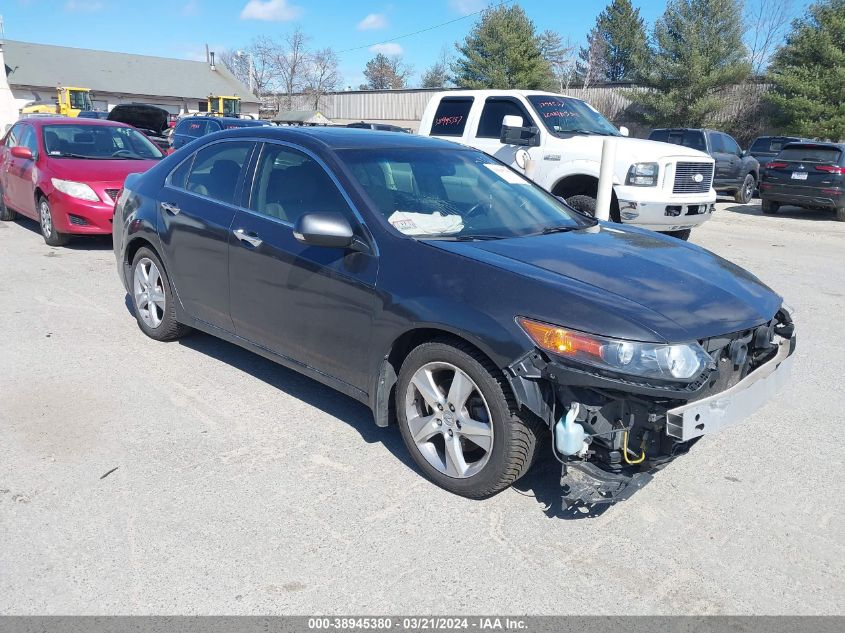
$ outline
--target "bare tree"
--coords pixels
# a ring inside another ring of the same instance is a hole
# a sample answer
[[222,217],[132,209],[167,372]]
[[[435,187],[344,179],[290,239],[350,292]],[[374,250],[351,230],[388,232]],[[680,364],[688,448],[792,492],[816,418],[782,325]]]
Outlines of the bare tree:
[[253,77],[253,85],[255,94],[261,97],[265,97],[277,90],[280,78],[275,61],[278,55],[278,44],[266,35],[254,38],[247,49],[250,59]]
[[558,33],[547,29],[539,35],[539,45],[541,53],[551,69],[552,79],[556,88],[560,91],[568,89],[575,75],[576,69],[576,48],[569,36],[564,41]]
[[747,0],[745,7],[746,40],[752,72],[756,76],[762,75],[768,66],[770,58],[783,38],[789,26],[789,19],[792,7],[792,0]]
[[433,65],[426,69],[422,76],[421,85],[424,88],[441,88],[446,86],[450,81],[449,68],[451,62],[447,47],[443,46],[437,59]]
[[596,28],[595,28],[588,33],[587,46],[580,49],[576,72],[586,90],[593,83],[602,81],[605,75],[606,61],[606,49],[604,40],[601,37]]
[[319,110],[320,101],[326,93],[335,90],[340,83],[340,75],[338,69],[338,59],[336,53],[329,47],[312,52],[308,57],[307,68],[305,72],[305,89],[315,110]]
[[274,52],[274,67],[280,78],[284,109],[288,110],[292,109],[293,99],[294,94],[302,91],[305,83],[305,76],[309,58],[307,47],[308,39],[300,29],[296,28],[279,42]]

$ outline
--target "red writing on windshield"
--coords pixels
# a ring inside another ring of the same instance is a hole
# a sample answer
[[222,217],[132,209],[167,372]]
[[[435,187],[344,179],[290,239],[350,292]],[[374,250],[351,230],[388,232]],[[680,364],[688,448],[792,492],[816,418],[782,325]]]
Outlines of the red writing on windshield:
[[544,118],[559,117],[576,117],[577,113],[566,111],[552,111],[548,112],[543,113]]
[[459,124],[462,120],[464,116],[445,116],[434,120],[434,126],[444,126],[455,125]]

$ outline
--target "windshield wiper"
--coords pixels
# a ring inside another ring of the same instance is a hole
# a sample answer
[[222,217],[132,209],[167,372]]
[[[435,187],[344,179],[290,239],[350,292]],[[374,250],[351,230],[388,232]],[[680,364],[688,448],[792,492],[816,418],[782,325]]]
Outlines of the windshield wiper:
[[505,239],[505,236],[478,234],[463,234],[461,235],[432,235],[430,236],[426,235],[416,236],[422,239],[428,239],[450,241],[469,241],[496,240]]
[[51,153],[47,153],[52,157],[57,158],[55,157],[62,158],[68,158],[87,159],[96,160],[98,157],[84,155],[72,153],[67,153],[63,152],[59,154]]
[[573,226],[550,226],[542,229],[540,234],[545,235],[555,233],[563,233],[573,231],[583,227]]

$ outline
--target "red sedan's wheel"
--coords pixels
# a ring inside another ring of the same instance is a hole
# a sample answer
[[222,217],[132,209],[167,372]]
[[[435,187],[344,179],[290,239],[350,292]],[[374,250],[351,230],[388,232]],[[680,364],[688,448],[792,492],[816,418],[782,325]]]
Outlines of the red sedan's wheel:
[[69,236],[65,234],[58,232],[55,227],[51,210],[49,203],[46,197],[41,197],[38,202],[39,219],[42,235],[47,245],[54,246],[63,246],[68,242]]

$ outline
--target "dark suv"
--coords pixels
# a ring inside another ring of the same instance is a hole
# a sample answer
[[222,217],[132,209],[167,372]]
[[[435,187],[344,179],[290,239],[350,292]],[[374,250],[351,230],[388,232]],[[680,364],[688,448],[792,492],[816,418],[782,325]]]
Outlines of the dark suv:
[[174,150],[178,149],[196,138],[222,130],[245,127],[270,125],[267,121],[229,117],[207,116],[186,116],[176,124],[172,136],[172,146]]
[[650,140],[667,142],[699,150],[708,154],[715,160],[715,169],[713,187],[718,193],[732,195],[739,204],[747,204],[752,198],[759,179],[760,168],[757,160],[742,150],[737,142],[730,136],[722,132],[706,129],[675,128],[671,129],[655,129],[648,135]]
[[819,142],[788,143],[771,162],[767,163],[760,186],[763,213],[775,214],[781,205],[793,205],[805,208],[835,210],[837,221],[845,221],[845,145]]

